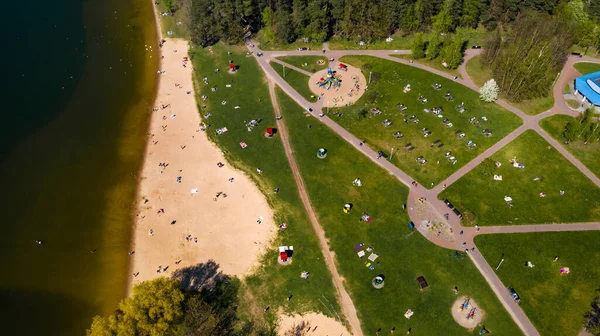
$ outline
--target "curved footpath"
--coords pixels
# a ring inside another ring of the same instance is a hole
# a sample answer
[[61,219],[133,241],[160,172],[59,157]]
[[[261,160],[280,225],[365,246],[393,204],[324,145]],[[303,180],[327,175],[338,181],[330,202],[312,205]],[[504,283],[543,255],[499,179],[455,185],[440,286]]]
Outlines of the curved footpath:
[[[419,68],[446,78],[454,80],[453,76],[439,70],[392,56],[410,54],[409,50],[361,50],[311,51],[262,51],[249,42],[249,50],[263,53],[262,57],[256,57],[257,61],[267,76],[271,87],[276,84],[303,108],[312,108],[314,117],[326,125],[358,150],[410,188],[407,204],[410,218],[417,224],[423,219],[418,217],[414,210],[415,201],[423,196],[440,216],[449,210],[438,197],[443,188],[457,181],[484,160],[498,151],[527,130],[534,130],[600,188],[600,179],[564,148],[553,138],[540,128],[539,121],[554,114],[579,115],[566,106],[562,93],[564,86],[578,74],[571,66],[578,62],[591,62],[600,63],[599,59],[570,57],[554,87],[555,104],[551,110],[532,116],[523,112],[500,99],[495,102],[523,119],[523,124],[433,188],[428,190],[421,187],[412,187],[411,183],[414,179],[386,160],[376,160],[377,153],[367,146],[359,146],[360,140],[326,116],[318,117],[322,110],[322,100],[311,104],[297,92],[268,64],[271,60],[297,71],[302,70],[274,58],[282,56],[324,56],[337,59],[346,55],[365,55],[377,57]],[[600,230],[600,223],[551,224],[483,227],[478,230],[471,227],[463,227],[458,217],[452,214],[447,221],[454,233],[454,241],[443,240],[432,234],[419,230],[429,241],[448,249],[463,250],[462,242],[466,242],[469,250],[474,247],[473,238],[479,234],[536,232]],[[503,284],[480,252],[476,249],[468,254],[499,299],[525,335],[540,335],[518,304],[514,302]],[[475,56],[480,54],[482,50],[467,50],[465,60],[459,68],[462,78],[454,81],[474,90],[479,90],[466,71],[466,62]],[[311,214],[311,219],[321,241],[322,229],[313,217],[314,213],[308,203],[307,210]],[[356,312],[353,305],[345,308],[345,313],[352,325]],[[337,288],[339,278],[334,262],[328,260],[328,266],[334,275]],[[322,245],[323,254],[329,259],[331,255],[326,242]],[[301,178],[298,182],[303,197],[307,197]],[[297,170],[291,154],[287,156],[292,166]],[[354,331],[360,331],[360,325],[357,318],[358,327],[352,326]],[[338,287],[341,293],[348,295],[343,288]],[[465,232],[461,237],[457,236],[460,231]],[[352,316],[348,315],[346,309],[350,310]]]

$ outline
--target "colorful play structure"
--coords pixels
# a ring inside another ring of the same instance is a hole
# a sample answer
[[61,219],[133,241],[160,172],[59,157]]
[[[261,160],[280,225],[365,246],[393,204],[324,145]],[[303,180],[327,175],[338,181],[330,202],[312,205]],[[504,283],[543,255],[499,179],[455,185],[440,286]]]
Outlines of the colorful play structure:
[[332,86],[335,88],[339,88],[341,85],[341,81],[337,76],[336,78],[335,74],[331,68],[327,68],[327,74],[325,78],[321,77],[317,82],[317,86],[321,88],[326,88],[328,91]]

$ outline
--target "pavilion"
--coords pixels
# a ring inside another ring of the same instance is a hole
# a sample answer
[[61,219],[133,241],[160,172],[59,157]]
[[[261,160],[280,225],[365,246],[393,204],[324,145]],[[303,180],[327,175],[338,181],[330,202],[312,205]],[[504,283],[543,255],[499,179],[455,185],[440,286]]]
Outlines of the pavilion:
[[586,101],[597,108],[600,107],[600,72],[596,72],[585,75],[579,77],[575,79],[574,87],[576,95],[580,95],[583,97],[582,101],[585,102]]

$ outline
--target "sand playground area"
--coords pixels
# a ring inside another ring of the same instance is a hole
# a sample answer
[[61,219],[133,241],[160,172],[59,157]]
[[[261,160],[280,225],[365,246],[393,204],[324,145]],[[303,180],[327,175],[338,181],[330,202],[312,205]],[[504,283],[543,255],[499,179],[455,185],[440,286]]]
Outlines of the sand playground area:
[[481,310],[479,306],[473,299],[463,296],[455,301],[452,306],[452,315],[456,322],[462,326],[468,329],[472,329],[476,327],[480,324],[483,319],[485,313]]
[[279,320],[277,332],[278,336],[303,336],[308,335],[321,336],[349,336],[351,335],[345,327],[340,322],[333,318],[328,317],[322,314],[310,313],[303,315],[282,315]]
[[275,233],[272,212],[265,198],[247,176],[228,165],[222,152],[210,142],[200,126],[201,122],[193,90],[192,77],[193,65],[188,60],[188,41],[168,38],[161,48],[161,62],[158,76],[160,81],[157,98],[153,109],[148,134],[148,141],[136,201],[135,225],[133,231],[133,242],[130,254],[132,259],[129,289],[135,284],[161,276],[170,277],[174,270],[214,260],[225,274],[241,276],[247,274],[258,261],[266,246]]
[[361,97],[365,92],[367,83],[365,78],[360,69],[340,62],[330,62],[330,68],[319,71],[313,74],[309,80],[309,87],[312,92],[321,97],[324,107],[337,107],[351,105]]

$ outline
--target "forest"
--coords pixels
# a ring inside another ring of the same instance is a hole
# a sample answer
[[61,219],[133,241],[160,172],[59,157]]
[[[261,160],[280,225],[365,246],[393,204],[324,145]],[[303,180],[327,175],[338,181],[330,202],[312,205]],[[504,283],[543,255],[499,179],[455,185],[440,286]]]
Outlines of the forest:
[[[366,42],[385,38],[397,32],[408,34],[418,32],[435,31],[441,33],[452,33],[459,27],[472,28],[483,27],[488,30],[492,31],[498,28],[508,29],[521,13],[530,12],[550,14],[557,16],[571,16],[579,32],[588,35],[600,35],[600,0],[576,0],[572,1],[558,0],[167,0],[168,6],[172,11],[182,10],[186,13],[187,25],[194,43],[205,46],[221,41],[229,43],[237,43],[249,34],[265,29],[268,37],[281,42],[292,42],[300,38],[322,42],[334,37],[362,40]],[[587,36],[582,43],[596,47],[600,44]]]

